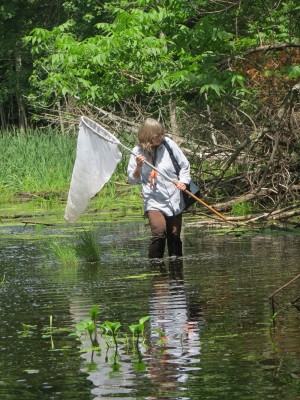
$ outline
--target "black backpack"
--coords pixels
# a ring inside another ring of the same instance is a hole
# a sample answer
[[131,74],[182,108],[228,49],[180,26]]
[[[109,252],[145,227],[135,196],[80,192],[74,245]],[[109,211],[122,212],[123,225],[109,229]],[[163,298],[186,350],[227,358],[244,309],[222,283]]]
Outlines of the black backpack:
[[[173,164],[176,173],[179,178],[180,167],[175,157],[171,148],[165,139],[162,143],[163,143],[169,154]],[[194,197],[191,197],[188,193],[184,192],[183,192],[183,196],[185,204],[185,206],[184,210],[186,210],[193,204],[197,201]],[[187,190],[189,191],[197,197],[201,196],[200,195],[200,188],[191,180],[189,185],[187,185]]]

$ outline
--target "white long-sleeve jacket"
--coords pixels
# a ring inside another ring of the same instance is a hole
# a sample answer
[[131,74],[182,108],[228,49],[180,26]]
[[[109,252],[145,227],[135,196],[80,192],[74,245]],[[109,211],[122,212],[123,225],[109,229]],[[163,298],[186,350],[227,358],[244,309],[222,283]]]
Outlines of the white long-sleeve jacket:
[[[136,167],[136,157],[132,154],[129,161],[128,168],[128,179],[131,184],[142,184],[142,191],[144,207],[144,211],[155,210],[159,210],[168,216],[177,215],[183,211],[184,207],[184,201],[180,190],[171,182],[158,173],[156,178],[152,182],[150,181],[151,167],[144,163],[141,169],[141,175],[138,179],[133,177],[133,173]],[[139,146],[135,146],[133,151],[136,155],[141,154],[145,156],[147,161],[153,165],[165,175],[176,181],[180,181],[188,185],[191,179],[190,174],[190,166],[189,162],[179,147],[172,139],[165,137],[165,138],[173,152],[174,156],[180,167],[180,173],[178,178],[172,160],[166,147],[162,144],[157,148],[156,156],[156,160],[153,160],[151,154],[143,149]]]

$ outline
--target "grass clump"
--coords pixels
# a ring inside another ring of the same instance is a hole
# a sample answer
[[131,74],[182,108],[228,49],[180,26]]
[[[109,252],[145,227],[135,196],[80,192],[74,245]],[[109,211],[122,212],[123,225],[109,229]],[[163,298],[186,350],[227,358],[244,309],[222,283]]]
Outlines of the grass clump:
[[92,229],[90,230],[84,230],[80,232],[72,243],[68,242],[64,240],[60,242],[56,241],[49,243],[48,249],[49,249],[51,258],[65,266],[76,265],[80,259],[89,262],[96,262],[100,261],[100,245],[98,241],[98,229]]
[[49,244],[50,253],[54,259],[64,265],[64,266],[73,265],[77,264],[78,262],[76,251],[76,249],[70,244],[65,242],[61,243],[55,241]]
[[91,230],[84,230],[80,232],[77,236],[77,242],[75,247],[76,253],[79,257],[84,259],[84,260],[92,262],[96,262],[100,261],[100,245],[98,241],[98,229],[93,229]]

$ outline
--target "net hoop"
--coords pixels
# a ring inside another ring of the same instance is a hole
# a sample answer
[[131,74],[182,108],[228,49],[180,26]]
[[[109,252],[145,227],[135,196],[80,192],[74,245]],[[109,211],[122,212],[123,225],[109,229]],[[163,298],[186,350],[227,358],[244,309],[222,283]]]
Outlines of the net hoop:
[[121,144],[118,139],[103,127],[99,124],[89,118],[85,116],[82,116],[80,121],[94,133],[104,139],[112,143],[120,145]]

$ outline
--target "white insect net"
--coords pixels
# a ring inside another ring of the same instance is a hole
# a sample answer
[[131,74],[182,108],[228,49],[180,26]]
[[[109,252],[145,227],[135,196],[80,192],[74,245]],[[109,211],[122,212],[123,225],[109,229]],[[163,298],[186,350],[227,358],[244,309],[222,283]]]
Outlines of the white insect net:
[[120,144],[119,140],[97,123],[86,117],[82,117],[79,129],[77,144],[77,149],[76,158],[73,170],[65,214],[65,221],[75,223],[88,205],[90,199],[97,194],[111,177],[121,159],[122,155],[118,146]]

